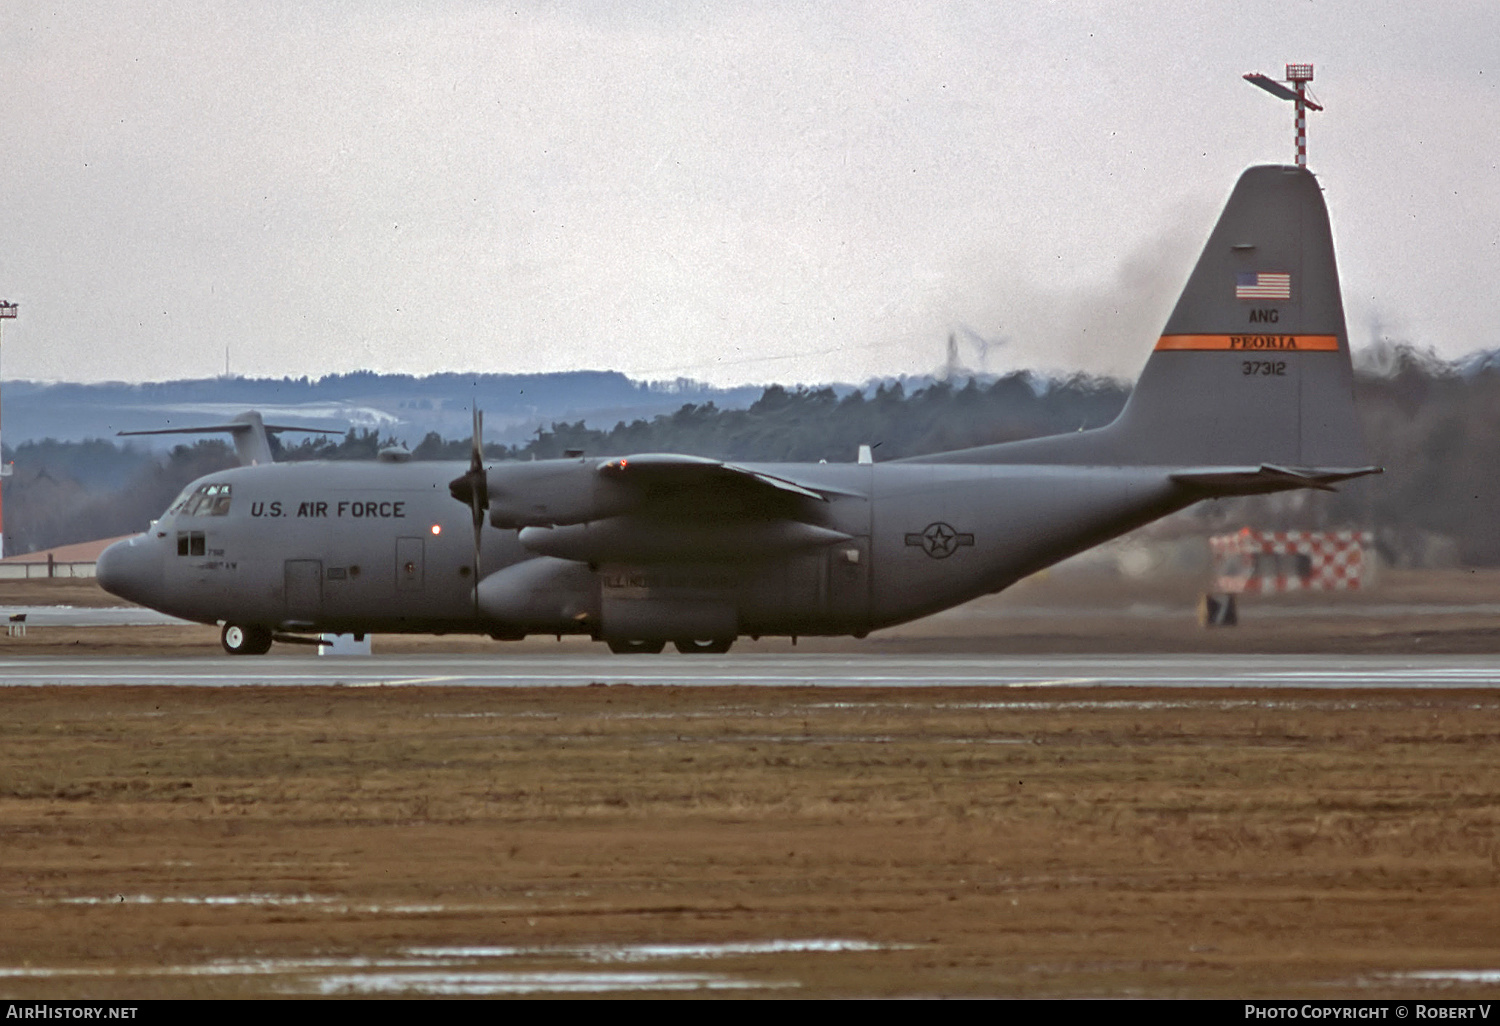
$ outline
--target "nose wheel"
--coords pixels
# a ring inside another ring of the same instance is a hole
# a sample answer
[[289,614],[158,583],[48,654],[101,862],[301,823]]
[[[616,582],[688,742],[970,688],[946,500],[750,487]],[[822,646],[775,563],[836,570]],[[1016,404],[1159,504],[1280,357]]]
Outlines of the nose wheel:
[[221,634],[221,644],[225,651],[232,655],[256,655],[265,654],[272,645],[272,631],[268,628],[257,626],[245,626],[231,623],[224,625]]

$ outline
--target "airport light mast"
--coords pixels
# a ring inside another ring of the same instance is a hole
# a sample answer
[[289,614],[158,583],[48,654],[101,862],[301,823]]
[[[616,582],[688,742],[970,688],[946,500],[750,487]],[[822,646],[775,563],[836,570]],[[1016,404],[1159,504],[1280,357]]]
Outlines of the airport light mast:
[[1313,64],[1286,64],[1286,86],[1260,73],[1245,74],[1242,78],[1279,98],[1292,101],[1295,107],[1296,153],[1295,165],[1306,168],[1307,164],[1306,129],[1306,111],[1310,109],[1320,111],[1324,109],[1320,104],[1308,98],[1306,86],[1313,78]]
[[[3,343],[3,322],[7,319],[17,318],[18,308],[17,304],[6,301],[0,301],[0,343]],[[0,502],[0,557],[4,556],[3,527],[3,502]],[[0,482],[12,472],[12,466],[3,462],[3,458],[0,458]],[[0,487],[2,493],[4,487]]]

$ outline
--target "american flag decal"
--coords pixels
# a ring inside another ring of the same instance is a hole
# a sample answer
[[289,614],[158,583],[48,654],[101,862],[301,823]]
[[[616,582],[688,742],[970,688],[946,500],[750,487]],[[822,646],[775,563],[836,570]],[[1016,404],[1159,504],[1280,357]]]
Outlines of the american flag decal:
[[1291,296],[1291,277],[1289,273],[1277,272],[1259,272],[1257,273],[1237,273],[1236,278],[1235,298],[1240,299],[1263,300],[1289,300]]

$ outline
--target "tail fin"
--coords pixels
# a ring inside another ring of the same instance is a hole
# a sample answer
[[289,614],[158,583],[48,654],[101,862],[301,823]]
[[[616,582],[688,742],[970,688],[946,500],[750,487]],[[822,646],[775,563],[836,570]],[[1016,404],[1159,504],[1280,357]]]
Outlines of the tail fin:
[[1352,367],[1328,216],[1316,178],[1303,167],[1260,165],[1242,174],[1121,415],[1102,429],[916,458],[921,461],[1150,465],[1193,468],[1262,467],[1370,472],[1353,401]]
[[201,427],[166,428],[153,430],[119,431],[116,435],[123,436],[173,434],[231,433],[241,466],[273,463],[273,454],[270,448],[268,434],[289,431],[310,433],[337,434],[334,430],[272,425],[265,425],[259,411],[251,410],[237,415],[228,423]]
[[1317,180],[1304,168],[1285,166],[1252,167],[1241,176],[1120,418],[1105,430],[1119,455],[1130,462],[1179,465],[1275,464],[1298,467],[1355,468],[1368,463],[1354,406],[1348,340],[1328,216]]

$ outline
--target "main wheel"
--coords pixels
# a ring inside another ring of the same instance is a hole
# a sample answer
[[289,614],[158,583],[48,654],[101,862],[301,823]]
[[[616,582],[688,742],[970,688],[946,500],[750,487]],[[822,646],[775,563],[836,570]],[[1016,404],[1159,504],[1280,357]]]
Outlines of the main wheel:
[[225,651],[232,655],[257,655],[264,654],[270,649],[272,642],[272,633],[270,629],[262,626],[248,626],[226,623],[221,632],[221,644]]
[[718,638],[716,639],[680,639],[674,640],[673,644],[680,653],[687,654],[721,654],[730,650],[735,638]]
[[665,647],[665,640],[643,640],[609,639],[607,644],[611,652],[618,654],[659,654]]

